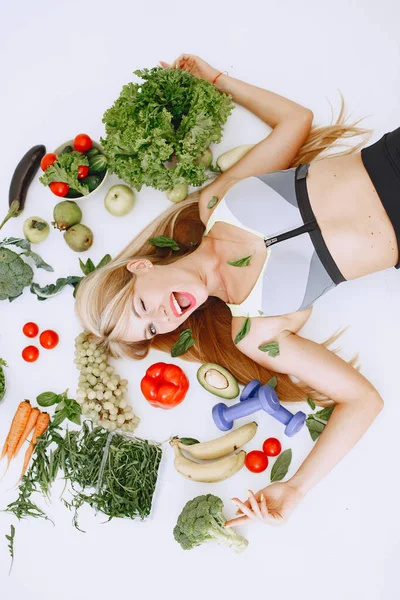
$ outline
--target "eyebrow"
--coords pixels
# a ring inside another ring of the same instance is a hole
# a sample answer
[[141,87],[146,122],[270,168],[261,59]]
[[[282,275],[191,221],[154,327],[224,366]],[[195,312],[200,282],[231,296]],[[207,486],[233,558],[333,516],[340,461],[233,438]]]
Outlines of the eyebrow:
[[[137,312],[135,308],[134,302],[132,302],[132,307],[134,315],[139,319],[141,319],[141,317]],[[149,339],[146,327],[144,330],[144,337],[146,340]]]

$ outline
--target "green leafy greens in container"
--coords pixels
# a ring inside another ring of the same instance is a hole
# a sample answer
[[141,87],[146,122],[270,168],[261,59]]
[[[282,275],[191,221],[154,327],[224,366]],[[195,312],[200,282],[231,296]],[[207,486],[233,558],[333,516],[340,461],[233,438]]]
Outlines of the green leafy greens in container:
[[221,142],[223,126],[233,109],[232,97],[220,92],[211,84],[185,71],[178,69],[156,67],[151,69],[138,70],[134,72],[144,83],[130,83],[124,86],[120,95],[112,107],[105,112],[103,119],[106,130],[106,138],[101,140],[110,170],[138,191],[145,185],[161,190],[169,190],[181,182],[200,187],[207,179],[204,165],[195,162],[211,144]]
[[68,184],[72,188],[83,195],[87,195],[90,191],[87,185],[78,179],[78,170],[79,166],[89,166],[89,160],[82,152],[73,151],[71,152],[67,152],[58,156],[56,161],[52,165],[48,167],[44,173],[39,179],[43,185],[48,186],[54,182],[62,182]]

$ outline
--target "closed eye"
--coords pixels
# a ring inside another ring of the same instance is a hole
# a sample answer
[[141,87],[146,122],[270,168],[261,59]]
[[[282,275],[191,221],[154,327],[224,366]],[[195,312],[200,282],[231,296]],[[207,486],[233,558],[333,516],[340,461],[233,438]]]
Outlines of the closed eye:
[[142,309],[143,307],[144,312],[146,312],[146,308],[145,304],[141,298],[140,302],[141,302]]

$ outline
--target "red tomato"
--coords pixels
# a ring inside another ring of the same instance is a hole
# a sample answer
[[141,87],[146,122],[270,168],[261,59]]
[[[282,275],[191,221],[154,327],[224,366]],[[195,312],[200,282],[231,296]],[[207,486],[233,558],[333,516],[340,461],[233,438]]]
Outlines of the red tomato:
[[47,153],[42,159],[40,165],[43,171],[47,171],[46,170],[49,166],[53,165],[57,158],[56,154],[52,153]]
[[65,183],[61,182],[51,182],[49,186],[52,192],[57,196],[63,197],[68,193],[69,189],[69,185]]
[[267,456],[274,457],[279,455],[282,449],[281,444],[278,439],[274,438],[269,438],[264,441],[264,442],[262,447],[264,452]]
[[85,152],[89,150],[92,146],[92,141],[90,137],[86,134],[80,134],[75,137],[73,144],[75,149],[76,150],[80,152]]
[[27,362],[32,362],[36,361],[39,356],[39,351],[37,347],[35,346],[28,346],[23,349],[22,354],[22,358]]
[[59,337],[57,333],[55,331],[51,330],[46,330],[41,333],[39,339],[41,345],[46,349],[52,349],[57,346],[57,345],[59,341]]
[[22,330],[25,336],[31,338],[35,337],[38,334],[39,330],[37,324],[32,322],[29,322],[24,325]]
[[262,472],[267,469],[268,465],[268,458],[266,454],[261,451],[256,450],[248,453],[245,459],[245,464],[248,470],[254,473],[258,473]]
[[78,179],[82,179],[86,177],[88,175],[89,171],[89,167],[87,166],[82,165],[78,167]]

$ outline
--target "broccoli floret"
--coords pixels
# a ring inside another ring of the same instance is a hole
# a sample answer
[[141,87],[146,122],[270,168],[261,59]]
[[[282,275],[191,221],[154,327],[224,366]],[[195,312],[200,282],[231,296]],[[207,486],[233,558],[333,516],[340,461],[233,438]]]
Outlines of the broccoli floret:
[[6,248],[0,248],[0,300],[10,299],[10,301],[21,294],[22,294],[24,287],[29,286],[33,280],[33,271],[31,267],[23,261],[18,254]]
[[229,546],[237,552],[242,552],[247,547],[248,543],[246,539],[238,535],[230,528],[225,528],[226,519],[223,514],[223,501],[218,497],[211,494],[199,496],[187,502],[178,518],[173,534],[176,541],[180,544],[183,549],[188,550],[203,543],[212,541]]

